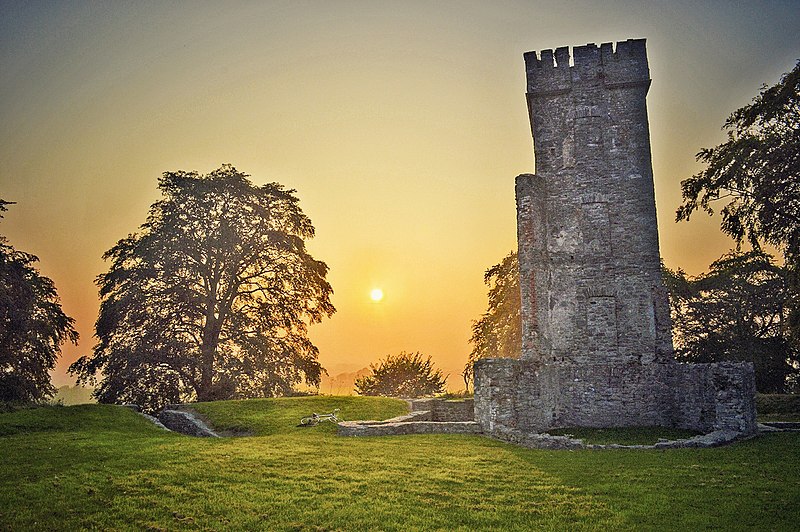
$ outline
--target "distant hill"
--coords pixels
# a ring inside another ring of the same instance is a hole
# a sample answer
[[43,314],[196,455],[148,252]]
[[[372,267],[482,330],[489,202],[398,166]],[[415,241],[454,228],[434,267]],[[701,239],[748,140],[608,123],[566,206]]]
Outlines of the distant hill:
[[93,389],[80,386],[71,387],[66,385],[57,389],[55,396],[53,398],[53,402],[60,402],[67,406],[82,404],[96,403],[97,401],[93,398],[91,396]]
[[354,372],[344,372],[333,375],[322,375],[319,391],[321,394],[332,395],[354,395],[354,383],[356,379],[372,372],[367,366]]

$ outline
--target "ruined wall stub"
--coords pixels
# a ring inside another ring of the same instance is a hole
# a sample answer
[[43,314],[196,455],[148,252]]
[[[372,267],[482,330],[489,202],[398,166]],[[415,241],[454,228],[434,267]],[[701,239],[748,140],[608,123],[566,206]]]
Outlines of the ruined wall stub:
[[620,42],[614,52],[611,43],[574,47],[571,67],[568,47],[525,54],[528,105],[534,142],[536,174],[517,177],[518,229],[520,280],[523,293],[523,358],[581,363],[604,362],[661,362],[673,358],[668,303],[660,272],[660,260],[646,102],[650,79],[644,39]]
[[573,47],[571,66],[569,48],[525,53],[528,104],[534,143],[537,174],[517,176],[516,187],[523,337],[522,360],[482,359],[474,365],[475,418],[485,432],[499,436],[543,431],[555,427],[666,426],[689,428],[707,432],[719,430],[750,433],[756,429],[754,400],[755,388],[752,363],[678,364],[673,357],[668,298],[661,276],[646,100],[650,79],[644,39],[616,43]]

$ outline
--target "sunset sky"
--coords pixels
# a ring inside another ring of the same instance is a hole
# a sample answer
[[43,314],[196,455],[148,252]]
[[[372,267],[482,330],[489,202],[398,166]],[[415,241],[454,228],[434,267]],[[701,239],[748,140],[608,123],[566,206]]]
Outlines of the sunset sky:
[[106,268],[100,255],[144,222],[149,205],[158,199],[157,179],[162,172],[181,169],[206,173],[230,162],[258,183],[277,181],[297,190],[303,207],[318,231],[311,252],[329,265],[337,314],[310,332],[331,375],[356,370],[388,354],[406,350],[430,354],[457,389],[469,349],[470,324],[486,307],[483,272],[516,247],[514,176],[535,170],[525,97],[524,51],[646,37],[652,82],[648,103],[662,255],[668,265],[696,275],[733,245],[718,229],[718,220],[700,214],[690,223],[674,224],[674,211],[680,203],[679,182],[698,170],[694,154],[725,139],[720,127],[730,112],[748,102],[764,83],[772,84],[800,58],[800,4],[796,1],[741,2],[721,1],[539,2],[292,1],[280,2],[0,2],[0,198],[14,202],[0,226],[15,248],[39,255],[41,272],[55,280],[65,311],[76,319],[81,338],[79,347],[67,346],[53,378],[56,386],[74,382],[64,373],[70,362],[93,347],[92,331],[99,303],[93,279]]

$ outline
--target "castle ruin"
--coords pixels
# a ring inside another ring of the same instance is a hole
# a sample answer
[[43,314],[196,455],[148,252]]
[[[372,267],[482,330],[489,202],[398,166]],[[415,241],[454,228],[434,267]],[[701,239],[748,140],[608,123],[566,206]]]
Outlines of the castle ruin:
[[484,432],[502,437],[515,433],[537,433],[559,427],[665,426],[709,432],[722,430],[748,434],[756,431],[753,369],[750,363],[680,364],[674,361],[668,298],[661,276],[646,97],[651,82],[644,39],[584,46],[569,48],[526,53],[527,98],[534,143],[536,175],[518,175],[516,185],[523,345],[521,359],[484,359],[475,364],[475,418]]

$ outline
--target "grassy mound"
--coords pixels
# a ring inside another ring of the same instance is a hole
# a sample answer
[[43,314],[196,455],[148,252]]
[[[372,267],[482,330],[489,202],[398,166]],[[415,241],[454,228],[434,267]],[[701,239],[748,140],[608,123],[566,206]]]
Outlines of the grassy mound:
[[147,420],[126,408],[110,405],[87,404],[68,407],[51,405],[29,408],[23,408],[10,412],[0,414],[0,436],[24,435],[46,432],[52,432],[63,436],[67,434],[105,434],[145,436],[164,433]]
[[257,436],[242,438],[202,439],[164,432],[125,408],[101,405],[49,408],[0,414],[0,529],[22,530],[125,529],[387,530],[430,529],[464,530],[721,529],[793,529],[800,520],[800,459],[800,434],[783,433],[768,435],[723,448],[662,451],[546,451],[522,449],[478,436],[453,435],[347,438],[335,436],[332,424],[306,429],[294,426],[302,415],[340,408],[345,419],[390,417],[406,410],[405,403],[382,399],[313,397],[202,404],[196,408],[216,426],[249,432]]
[[[196,404],[191,407],[216,430],[223,433],[246,434],[261,436],[282,434],[289,435],[307,430],[297,426],[301,418],[308,416],[315,412],[321,414],[340,409],[338,417],[344,420],[388,419],[408,412],[408,406],[406,402],[388,398],[368,398],[353,396],[332,397],[328,395],[271,399],[258,399],[234,401],[222,401]],[[313,429],[329,433],[335,432],[335,425],[331,423],[322,423]]]

